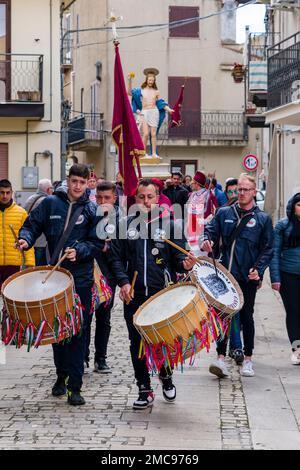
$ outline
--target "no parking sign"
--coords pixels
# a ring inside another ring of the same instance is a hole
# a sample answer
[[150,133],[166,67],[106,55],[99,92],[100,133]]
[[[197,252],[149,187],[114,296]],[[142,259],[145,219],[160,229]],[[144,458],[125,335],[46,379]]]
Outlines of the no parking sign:
[[249,154],[245,156],[243,160],[243,165],[246,170],[250,172],[252,172],[256,171],[259,165],[259,162],[257,156],[252,154]]

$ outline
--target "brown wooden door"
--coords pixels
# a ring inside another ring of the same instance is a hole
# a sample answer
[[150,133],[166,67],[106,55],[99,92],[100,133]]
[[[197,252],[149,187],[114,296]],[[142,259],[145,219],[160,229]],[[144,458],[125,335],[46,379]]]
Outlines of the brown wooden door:
[[8,144],[4,143],[0,143],[0,180],[3,179],[8,179]]
[[197,164],[198,164],[197,160],[172,160],[171,163],[171,173],[180,171],[183,175],[184,176],[189,175],[193,178],[197,170]]
[[184,98],[181,115],[182,119],[182,125],[179,127],[169,128],[169,136],[172,137],[200,139],[201,135],[201,77],[192,77],[188,78],[182,77],[169,77],[169,106],[174,107],[180,94],[181,86],[185,84]]

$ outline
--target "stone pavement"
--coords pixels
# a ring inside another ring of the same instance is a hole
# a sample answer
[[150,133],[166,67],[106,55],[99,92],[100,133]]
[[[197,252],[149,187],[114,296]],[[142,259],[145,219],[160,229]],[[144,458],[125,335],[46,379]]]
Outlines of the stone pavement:
[[51,348],[43,347],[28,354],[24,348],[17,352],[12,346],[6,350],[6,365],[1,365],[1,350],[0,355],[0,449],[94,449],[127,450],[142,449],[146,450],[217,449],[300,449],[300,367],[289,365],[289,347],[285,326],[284,313],[279,297],[273,293],[267,281],[258,295],[255,315],[256,321],[255,378],[241,378],[237,367],[229,359],[230,379],[219,380],[207,372],[209,362],[215,357],[214,346],[209,354],[201,353],[193,368],[186,367],[185,372],[176,371],[174,381],[177,387],[178,397],[176,403],[170,404],[164,402],[157,378],[153,378],[156,399],[153,408],[143,411],[132,411],[131,404],[136,395],[128,349],[127,331],[122,316],[121,304],[117,303],[112,315],[113,327],[109,353],[109,362],[113,369],[113,374],[104,376],[93,373],[91,368],[85,375],[83,393],[88,404],[79,408],[68,407],[65,396],[56,400],[51,394],[51,388],[55,380]]

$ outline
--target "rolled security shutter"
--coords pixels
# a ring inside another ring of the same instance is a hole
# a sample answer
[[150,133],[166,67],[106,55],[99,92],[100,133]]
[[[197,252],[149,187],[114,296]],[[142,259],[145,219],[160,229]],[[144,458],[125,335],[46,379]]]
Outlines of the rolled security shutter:
[[0,143],[0,180],[3,179],[8,179],[8,144],[2,143]]

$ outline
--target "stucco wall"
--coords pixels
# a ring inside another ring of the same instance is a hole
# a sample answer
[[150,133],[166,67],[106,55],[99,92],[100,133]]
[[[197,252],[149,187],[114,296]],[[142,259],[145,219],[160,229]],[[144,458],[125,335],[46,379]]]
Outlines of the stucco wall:
[[[45,105],[45,115],[44,120],[40,121],[29,122],[29,133],[39,132],[40,134],[28,134],[28,154],[29,166],[33,165],[34,153],[48,150],[54,154],[54,179],[60,179],[60,53],[59,55],[60,45],[59,39],[60,35],[60,0],[47,1],[33,0],[11,0],[11,52],[17,54],[44,54],[43,97]],[[0,118],[0,131],[10,133],[18,131],[24,134],[16,136],[0,136],[0,142],[9,143],[9,176],[15,190],[21,190],[21,169],[26,163],[26,119],[14,118]],[[38,160],[41,178],[50,178],[50,164],[49,159]],[[50,39],[50,4],[52,4],[52,49]],[[50,133],[41,134],[44,131],[53,131]],[[52,83],[50,78],[52,74]]]

